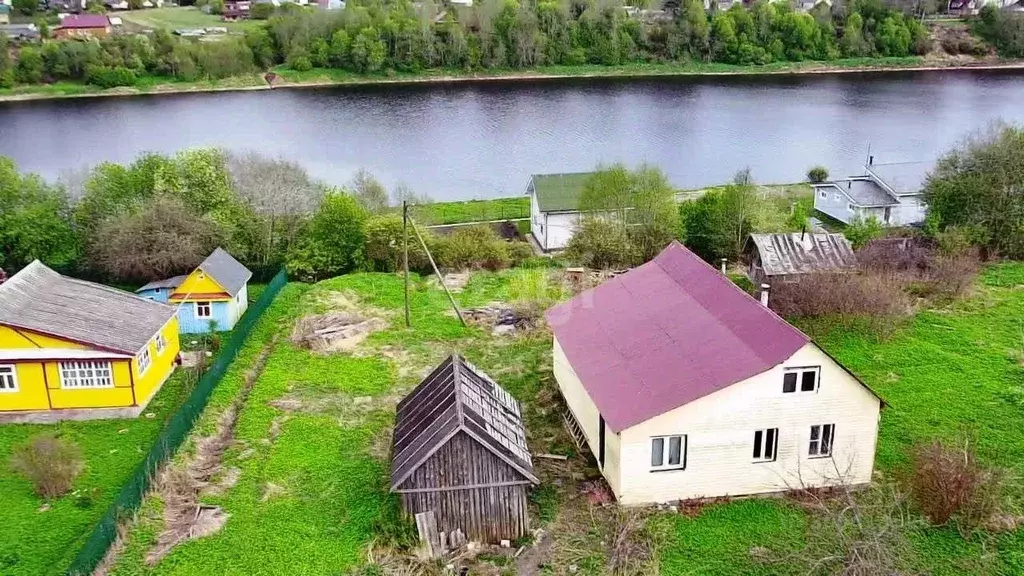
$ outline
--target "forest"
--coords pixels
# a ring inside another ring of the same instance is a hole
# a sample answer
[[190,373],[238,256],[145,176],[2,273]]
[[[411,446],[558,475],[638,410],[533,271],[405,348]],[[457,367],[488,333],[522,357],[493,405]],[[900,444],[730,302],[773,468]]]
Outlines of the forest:
[[[406,0],[385,3],[356,0],[341,11],[326,13],[289,6],[279,9],[261,26],[219,41],[198,41],[176,37],[164,30],[135,35],[121,34],[93,41],[63,40],[24,45],[10,51],[10,41],[0,36],[0,88],[63,81],[83,82],[105,88],[159,81],[198,81],[250,75],[282,65],[299,72],[328,67],[363,75],[413,73],[429,70],[522,70],[548,66],[619,65],[634,63],[709,62],[744,65],[873,57],[904,57],[927,52],[932,44],[927,30],[916,18],[877,0],[857,0],[849,4],[819,5],[808,13],[795,11],[786,3],[761,0],[747,7],[737,3],[726,11],[706,11],[701,0],[670,1],[663,13],[627,9],[617,0],[486,0],[470,8],[448,9],[429,1],[415,4]],[[1016,19],[985,26],[991,36],[1013,34]]]

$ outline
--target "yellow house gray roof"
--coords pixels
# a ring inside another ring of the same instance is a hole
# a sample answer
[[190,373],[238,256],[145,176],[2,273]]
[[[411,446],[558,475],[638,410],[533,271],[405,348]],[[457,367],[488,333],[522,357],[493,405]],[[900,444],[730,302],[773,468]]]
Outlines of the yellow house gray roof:
[[236,296],[252,276],[252,272],[239,262],[226,251],[219,247],[201,263],[198,268],[218,283],[232,296]]
[[139,297],[133,294],[106,286],[63,276],[36,260],[0,286],[0,324],[53,336],[104,350],[134,355],[176,314],[176,308]]

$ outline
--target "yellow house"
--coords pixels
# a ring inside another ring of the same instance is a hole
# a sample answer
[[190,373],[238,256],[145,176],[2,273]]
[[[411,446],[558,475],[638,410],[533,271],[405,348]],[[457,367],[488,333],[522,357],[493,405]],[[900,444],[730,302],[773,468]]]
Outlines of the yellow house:
[[87,419],[138,416],[178,365],[179,331],[175,308],[110,287],[62,276],[36,260],[0,286],[0,422],[44,422],[65,419]]

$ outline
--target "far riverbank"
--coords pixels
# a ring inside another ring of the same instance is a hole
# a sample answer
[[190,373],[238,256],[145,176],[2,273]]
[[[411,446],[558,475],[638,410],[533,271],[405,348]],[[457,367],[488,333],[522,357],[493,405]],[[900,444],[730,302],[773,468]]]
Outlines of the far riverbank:
[[273,70],[277,77],[272,88],[267,84],[262,75],[252,75],[216,81],[178,82],[165,82],[163,78],[144,78],[137,87],[104,89],[85,84],[64,82],[47,85],[25,86],[0,90],[0,102],[8,102],[70,98],[98,98],[169,94],[254,91],[288,88],[313,88],[355,86],[547,81],[563,79],[602,78],[636,79],[678,76],[747,76],[945,71],[1024,70],[1024,60],[981,60],[965,62],[930,61],[919,57],[905,58],[866,58],[839,60],[827,62],[788,62],[757,66],[740,66],[712,63],[664,64],[633,64],[617,66],[590,65],[569,67],[561,66],[518,71],[498,70],[471,72],[455,72],[443,70],[366,76],[335,69],[318,69],[302,72],[282,67]]

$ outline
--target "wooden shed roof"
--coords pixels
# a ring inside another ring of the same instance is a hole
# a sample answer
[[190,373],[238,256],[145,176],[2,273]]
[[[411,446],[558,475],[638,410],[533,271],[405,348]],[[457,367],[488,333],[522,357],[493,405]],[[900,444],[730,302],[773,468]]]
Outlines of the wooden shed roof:
[[451,355],[398,404],[393,443],[392,460],[391,491],[397,490],[406,479],[435,452],[459,432],[463,432],[520,473],[527,480],[537,483],[525,437],[525,432],[519,404],[511,395],[481,371],[458,355]]
[[751,244],[760,253],[763,270],[767,276],[798,274],[827,271],[833,271],[853,267],[857,262],[850,242],[841,234],[783,233],[779,234],[750,234],[748,248]]

